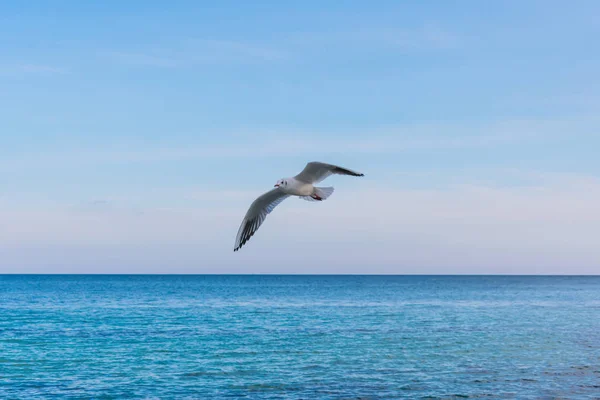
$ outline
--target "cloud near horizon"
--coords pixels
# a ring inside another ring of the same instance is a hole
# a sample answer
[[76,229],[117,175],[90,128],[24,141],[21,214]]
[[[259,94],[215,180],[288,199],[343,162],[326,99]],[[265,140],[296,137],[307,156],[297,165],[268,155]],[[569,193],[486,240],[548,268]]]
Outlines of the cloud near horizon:
[[[380,273],[388,274],[452,273],[565,274],[597,274],[600,270],[600,250],[596,240],[600,232],[600,183],[599,179],[564,177],[536,185],[513,187],[496,187],[476,185],[455,185],[446,189],[404,190],[359,185],[355,191],[351,185],[337,192],[326,202],[315,204],[293,199],[286,200],[270,215],[255,237],[238,253],[232,253],[233,241],[242,217],[256,193],[248,192],[228,193],[222,204],[205,202],[193,208],[165,209],[127,209],[105,201],[84,209],[39,209],[35,211],[4,206],[0,214],[5,228],[0,231],[1,273],[51,272],[76,273]],[[219,191],[200,197],[208,199],[219,198]]]

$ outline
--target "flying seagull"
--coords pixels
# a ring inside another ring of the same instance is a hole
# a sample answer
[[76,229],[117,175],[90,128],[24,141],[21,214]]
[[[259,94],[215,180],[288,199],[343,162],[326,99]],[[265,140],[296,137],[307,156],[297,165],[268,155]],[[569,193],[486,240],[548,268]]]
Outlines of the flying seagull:
[[334,165],[318,162],[309,162],[301,173],[294,177],[281,179],[275,184],[275,188],[265,193],[256,199],[251,205],[242,222],[235,240],[234,251],[238,251],[255,233],[264,221],[267,215],[272,212],[274,208],[287,198],[291,196],[296,196],[308,201],[322,201],[328,198],[334,191],[334,187],[317,187],[313,186],[333,174],[356,176],[364,176],[364,174],[360,173]]

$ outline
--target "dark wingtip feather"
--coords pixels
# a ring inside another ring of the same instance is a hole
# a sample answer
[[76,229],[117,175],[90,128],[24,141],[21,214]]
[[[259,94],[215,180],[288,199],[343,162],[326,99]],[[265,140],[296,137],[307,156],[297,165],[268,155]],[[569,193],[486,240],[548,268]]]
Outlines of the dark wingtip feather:
[[246,222],[241,235],[240,239],[240,243],[237,248],[234,248],[234,252],[235,252],[241,249],[252,237],[255,233],[258,228],[253,226],[256,220],[257,219],[253,219]]
[[365,175],[362,173],[360,173],[340,167],[336,167],[334,171],[334,173],[342,174],[343,175],[348,175],[350,176],[361,177]]

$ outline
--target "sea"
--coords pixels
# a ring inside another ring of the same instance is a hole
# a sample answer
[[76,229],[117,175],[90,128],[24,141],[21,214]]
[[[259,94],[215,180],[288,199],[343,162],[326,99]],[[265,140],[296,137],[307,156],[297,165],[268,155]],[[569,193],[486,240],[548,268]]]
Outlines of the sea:
[[483,399],[600,399],[600,276],[423,276],[159,275],[0,275],[0,399]]

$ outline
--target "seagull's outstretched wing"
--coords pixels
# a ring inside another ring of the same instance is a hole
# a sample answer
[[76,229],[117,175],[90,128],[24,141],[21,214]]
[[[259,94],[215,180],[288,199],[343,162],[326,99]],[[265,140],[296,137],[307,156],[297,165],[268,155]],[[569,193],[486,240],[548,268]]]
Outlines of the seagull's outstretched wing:
[[257,198],[251,205],[242,222],[237,235],[234,247],[234,251],[239,250],[254,234],[265,220],[267,215],[272,212],[273,209],[289,196],[277,188],[265,193]]
[[334,165],[318,162],[309,162],[301,173],[294,177],[296,179],[308,183],[314,184],[322,181],[332,174],[348,175],[353,176],[364,176],[364,174],[360,173]]

